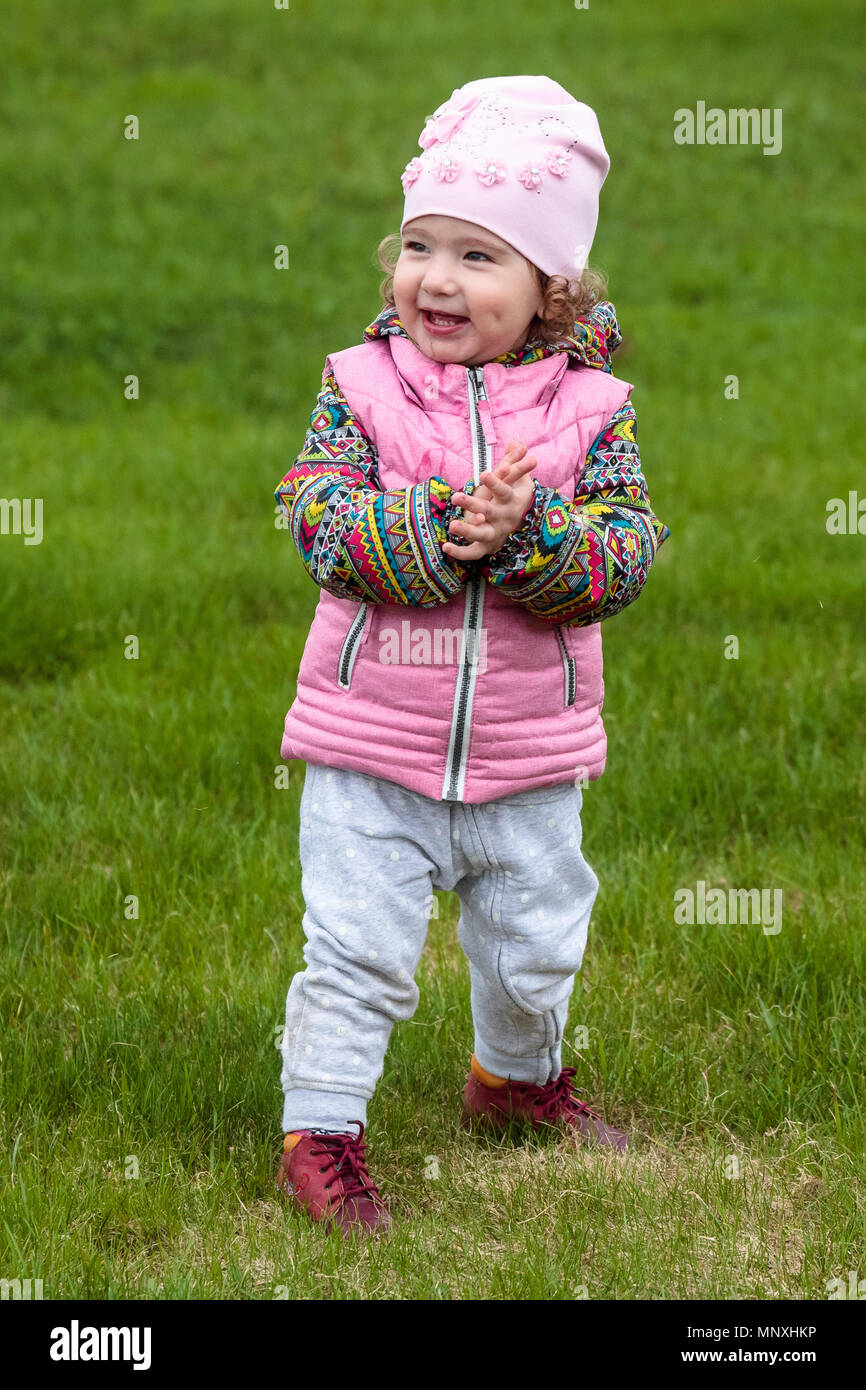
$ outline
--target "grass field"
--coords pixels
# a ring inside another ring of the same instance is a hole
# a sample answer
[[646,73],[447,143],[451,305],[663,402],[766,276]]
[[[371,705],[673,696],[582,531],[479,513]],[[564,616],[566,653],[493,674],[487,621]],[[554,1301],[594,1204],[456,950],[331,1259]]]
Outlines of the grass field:
[[[79,1],[10,12],[2,91],[0,262],[0,496],[44,498],[43,543],[0,534],[0,886],[2,890],[2,1277],[43,1278],[45,1298],[825,1299],[827,1280],[866,1270],[864,1247],[864,586],[866,536],[828,534],[826,502],[862,488],[864,325],[862,133],[866,99],[854,3],[599,5],[321,4],[114,5]],[[602,882],[562,1053],[609,1121],[633,1127],[639,1138],[627,1160],[572,1147],[564,1137],[480,1140],[457,1128],[472,1043],[467,966],[455,937],[457,898],[441,894],[418,976],[422,1000],[413,1020],[396,1028],[369,1117],[369,1163],[398,1223],[386,1242],[347,1246],[284,1209],[273,1185],[281,1137],[278,1032],[303,943],[297,820],[303,765],[276,791],[280,735],[318,593],[273,516],[273,489],[299,449],[327,352],[356,342],[379,307],[374,246],[401,221],[401,173],[427,113],[474,76],[545,72],[596,108],[612,163],[590,264],[604,268],[625,338],[613,370],[634,385],[639,444],[655,510],[672,530],[640,601],[604,626],[608,771],[584,793],[584,850]],[[673,144],[674,110],[706,105],[782,109],[784,149]],[[697,884],[783,890],[782,928],[677,924],[673,894]],[[290,269],[274,269],[275,245],[289,246]],[[122,138],[128,115],[139,117],[140,139]],[[140,399],[124,399],[128,375],[139,377]]]

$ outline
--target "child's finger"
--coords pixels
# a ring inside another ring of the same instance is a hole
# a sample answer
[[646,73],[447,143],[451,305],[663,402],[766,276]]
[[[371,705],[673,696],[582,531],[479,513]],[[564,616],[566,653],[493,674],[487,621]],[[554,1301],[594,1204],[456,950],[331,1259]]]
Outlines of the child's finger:
[[505,451],[505,455],[512,455],[518,457],[525,453],[527,447],[523,441],[519,439],[513,438],[508,441],[508,444]]
[[521,440],[509,445],[498,465],[492,470],[499,476],[505,476],[506,482],[510,480],[509,474],[517,477],[528,457],[526,446]]
[[507,495],[507,490],[510,485],[507,479],[494,473],[489,472],[481,475],[485,486],[489,488],[495,497],[502,497]]
[[497,472],[496,476],[498,477],[500,481],[512,486],[523,476],[527,473],[532,471],[538,464],[534,457],[527,455],[526,459],[524,459],[513,465],[504,473]]
[[514,463],[511,467],[511,471],[514,478],[522,476],[538,466],[536,457],[532,454],[527,453],[524,457]]
[[471,495],[461,492],[452,492],[452,499],[465,513],[474,500],[483,509],[482,515],[486,517],[487,511],[485,504],[495,496],[504,497],[508,495],[500,488],[495,490],[491,484],[492,480],[510,486],[528,471],[537,466],[535,456],[526,453],[526,446],[523,441],[511,439],[503,457],[493,470],[487,470],[481,474],[478,484]]
[[516,440],[510,440],[506,448],[500,461],[496,466],[496,471],[511,466],[524,456],[526,452],[526,446],[522,441]]
[[470,528],[477,528],[486,521],[485,515],[477,512],[465,512],[463,518],[454,518],[451,522],[449,528],[449,536],[469,536],[471,532]]
[[460,492],[454,492],[451,496],[452,502],[456,504],[465,514],[469,514],[476,503],[480,509],[484,502],[491,500],[489,494],[479,494],[475,492],[468,494]]
[[470,561],[482,557],[486,552],[482,544],[475,542],[468,546],[458,546],[450,542],[445,542],[443,548],[457,560],[462,561]]
[[521,477],[538,465],[533,455],[527,455],[525,458],[512,465],[507,476],[503,476],[496,471],[483,473],[481,476],[484,486],[489,488],[494,495],[503,498],[508,496],[507,490]]
[[473,509],[463,509],[463,517],[453,519],[452,525],[459,525],[463,522],[469,525],[478,525],[482,523],[486,520],[487,514],[486,510],[475,508]]

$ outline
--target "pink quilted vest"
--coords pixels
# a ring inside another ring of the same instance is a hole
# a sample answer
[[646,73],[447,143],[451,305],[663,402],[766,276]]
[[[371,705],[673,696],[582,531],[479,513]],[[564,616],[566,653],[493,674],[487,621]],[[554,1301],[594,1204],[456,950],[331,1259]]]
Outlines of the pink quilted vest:
[[[296,697],[286,717],[280,757],[359,771],[400,784],[433,799],[481,803],[532,787],[598,779],[605,768],[606,738],[601,715],[604,691],[600,624],[576,628],[542,621],[477,574],[449,602],[430,608],[343,600],[322,589],[298,672]],[[434,362],[405,337],[390,334],[330,355],[327,361],[352,411],[376,448],[382,489],[405,488],[438,474],[456,490],[498,462],[510,437],[520,437],[538,460],[533,475],[571,501],[589,447],[633,388],[600,368],[576,364],[564,350],[532,363],[510,366],[492,362],[476,368]]]

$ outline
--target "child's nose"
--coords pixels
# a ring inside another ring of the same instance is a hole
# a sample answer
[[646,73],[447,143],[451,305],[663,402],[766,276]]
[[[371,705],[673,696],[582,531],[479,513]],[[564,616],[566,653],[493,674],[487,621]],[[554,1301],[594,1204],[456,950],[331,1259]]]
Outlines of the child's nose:
[[437,293],[446,294],[456,292],[457,284],[453,270],[450,265],[444,262],[438,262],[434,260],[428,265],[423,282],[424,289],[430,294]]

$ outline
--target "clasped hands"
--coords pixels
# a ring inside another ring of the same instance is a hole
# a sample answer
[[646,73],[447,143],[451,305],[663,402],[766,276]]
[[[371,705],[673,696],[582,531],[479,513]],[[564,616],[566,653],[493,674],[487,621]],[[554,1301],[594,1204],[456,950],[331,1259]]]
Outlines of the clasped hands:
[[532,502],[534,495],[534,480],[528,475],[537,462],[534,455],[528,454],[524,442],[511,439],[501,460],[494,470],[487,470],[480,475],[479,485],[471,495],[461,492],[452,492],[452,501],[464,510],[464,518],[452,520],[450,531],[466,538],[471,544],[459,546],[449,539],[442,544],[445,552],[456,560],[469,561],[493,554],[513,532],[519,528]]

